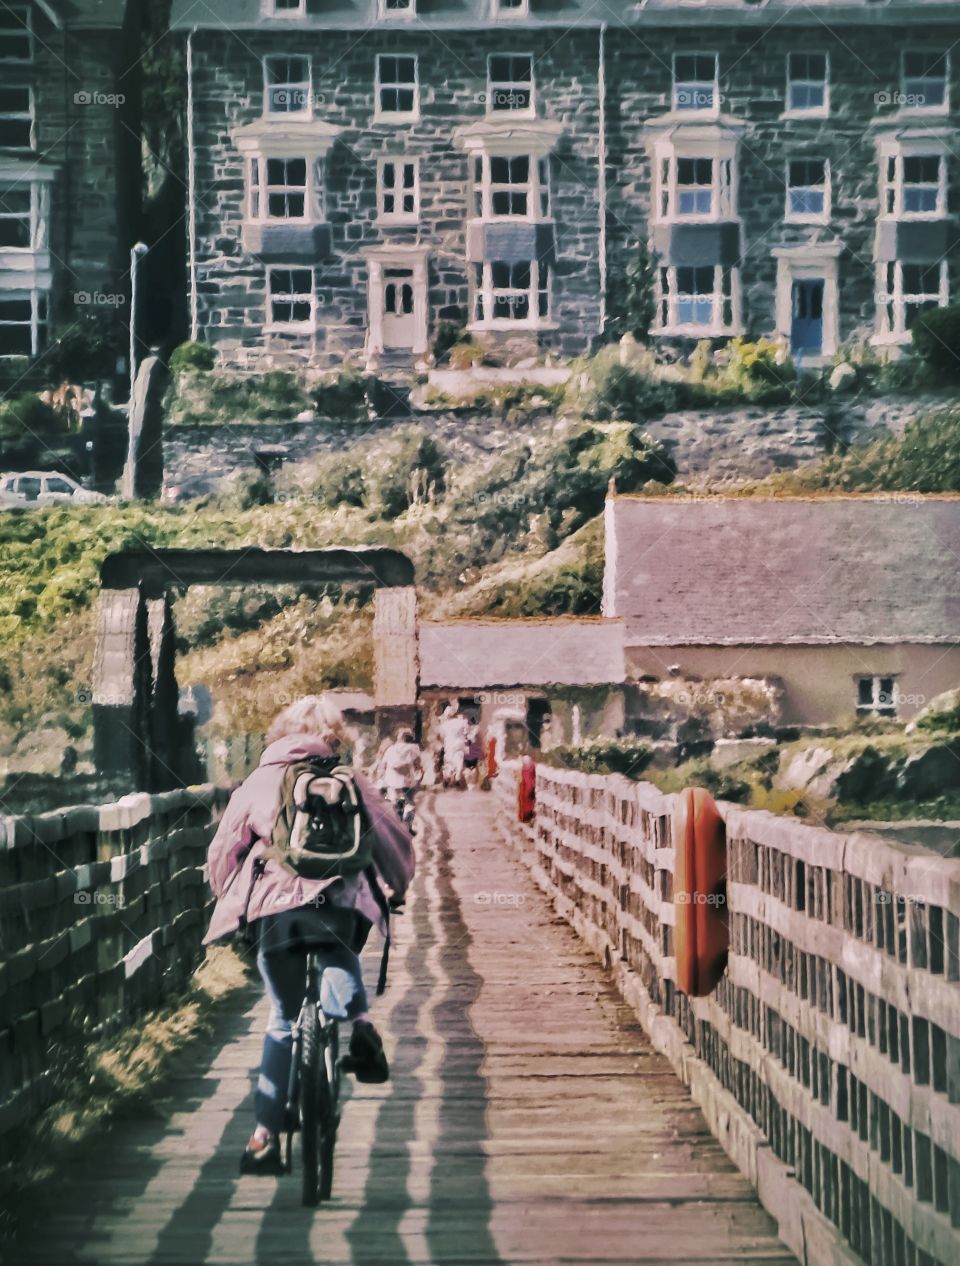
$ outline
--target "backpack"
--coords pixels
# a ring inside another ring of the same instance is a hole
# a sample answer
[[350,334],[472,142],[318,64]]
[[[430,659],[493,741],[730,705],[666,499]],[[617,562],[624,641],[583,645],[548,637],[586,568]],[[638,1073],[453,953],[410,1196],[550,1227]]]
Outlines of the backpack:
[[357,875],[373,864],[373,835],[367,825],[352,769],[337,763],[335,758],[294,761],[286,767],[281,785],[280,804],[270,843],[270,855],[304,879],[332,879]]

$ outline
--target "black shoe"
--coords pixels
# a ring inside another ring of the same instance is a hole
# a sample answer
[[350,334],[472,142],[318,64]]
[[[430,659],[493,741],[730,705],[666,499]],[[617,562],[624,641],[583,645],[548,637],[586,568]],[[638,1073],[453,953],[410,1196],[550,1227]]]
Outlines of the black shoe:
[[353,1026],[348,1055],[341,1060],[343,1070],[353,1074],[358,1082],[366,1084],[381,1084],[389,1079],[389,1066],[385,1055],[381,1038],[373,1024],[368,1021],[356,1021]]
[[249,1140],[240,1161],[240,1173],[248,1175],[277,1176],[284,1174],[285,1170],[280,1151],[279,1137],[272,1134],[265,1138],[256,1131]]

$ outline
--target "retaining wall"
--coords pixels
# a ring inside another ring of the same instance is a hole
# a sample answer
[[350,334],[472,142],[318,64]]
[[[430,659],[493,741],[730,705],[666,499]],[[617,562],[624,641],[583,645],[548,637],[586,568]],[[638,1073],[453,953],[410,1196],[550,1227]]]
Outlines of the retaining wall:
[[779,1223],[781,1238],[803,1263],[820,1266],[866,1261],[881,1266],[956,1266],[960,1251],[960,862],[863,834],[842,835],[762,812],[721,805],[727,826],[730,951],[728,970],[711,997],[691,1000],[675,985],[672,820],[677,798],[617,776],[599,776],[538,767],[536,820],[525,827],[516,823],[514,771],[507,769],[497,781],[503,833],[520,851],[560,912],[610,967],[657,1049],[666,1054],[732,1159],[756,1186],[761,1200]]
[[30,1119],[54,1096],[57,1059],[70,1056],[71,1039],[100,1036],[129,1022],[185,983],[199,960],[210,898],[202,870],[208,843],[229,793],[224,789],[205,787],[153,795],[138,792],[101,807],[87,806],[38,815],[0,818],[0,1134]]

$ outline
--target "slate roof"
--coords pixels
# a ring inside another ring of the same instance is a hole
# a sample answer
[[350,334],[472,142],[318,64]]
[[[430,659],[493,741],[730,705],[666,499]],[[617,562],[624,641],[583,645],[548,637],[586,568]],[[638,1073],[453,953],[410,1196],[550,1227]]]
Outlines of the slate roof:
[[421,621],[419,631],[420,687],[477,690],[505,687],[527,687],[544,688],[553,685],[598,685],[624,682],[623,623],[619,620],[546,618],[522,620],[481,620]]
[[613,496],[606,504],[604,614],[625,618],[627,646],[689,645],[943,643],[960,642],[960,497],[913,497],[906,493],[864,497],[688,500]]
[[[683,0],[530,0],[530,14],[522,20],[494,18],[490,0],[420,0],[413,29],[426,28],[494,26],[499,28],[549,26],[598,26],[602,23],[625,23],[639,26],[680,25],[699,27],[713,23],[755,24],[798,23],[821,28],[827,15],[831,23],[894,24],[956,20],[956,0],[893,0],[880,6],[873,0],[767,0],[762,5],[753,0],[703,0],[702,4]],[[386,25],[404,29],[403,20],[382,19],[377,0],[308,0],[308,13],[305,18],[273,16],[265,13],[262,0],[172,0],[171,25],[174,29],[207,28],[236,29],[357,28]]]

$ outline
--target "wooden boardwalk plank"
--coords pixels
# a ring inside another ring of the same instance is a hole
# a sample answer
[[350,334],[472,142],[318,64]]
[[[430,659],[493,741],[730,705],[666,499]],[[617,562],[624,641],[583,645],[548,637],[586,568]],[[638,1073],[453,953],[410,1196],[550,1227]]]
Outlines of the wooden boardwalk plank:
[[314,1212],[299,1207],[297,1181],[240,1179],[237,1160],[251,1125],[252,1089],[266,1011],[253,994],[199,1053],[196,1073],[174,1076],[157,1091],[157,1119],[121,1121],[26,1211],[18,1261],[63,1266],[238,1266],[242,1263],[352,1263],[356,1266],[627,1266],[795,1265],[745,1179],[731,1165],[666,1061],[656,1054],[594,960],[494,838],[491,798],[472,792],[437,796],[422,805],[418,877],[405,916],[398,921],[389,992],[376,1006],[394,1073],[389,1086],[351,1087],[344,1113],[333,1202]]

